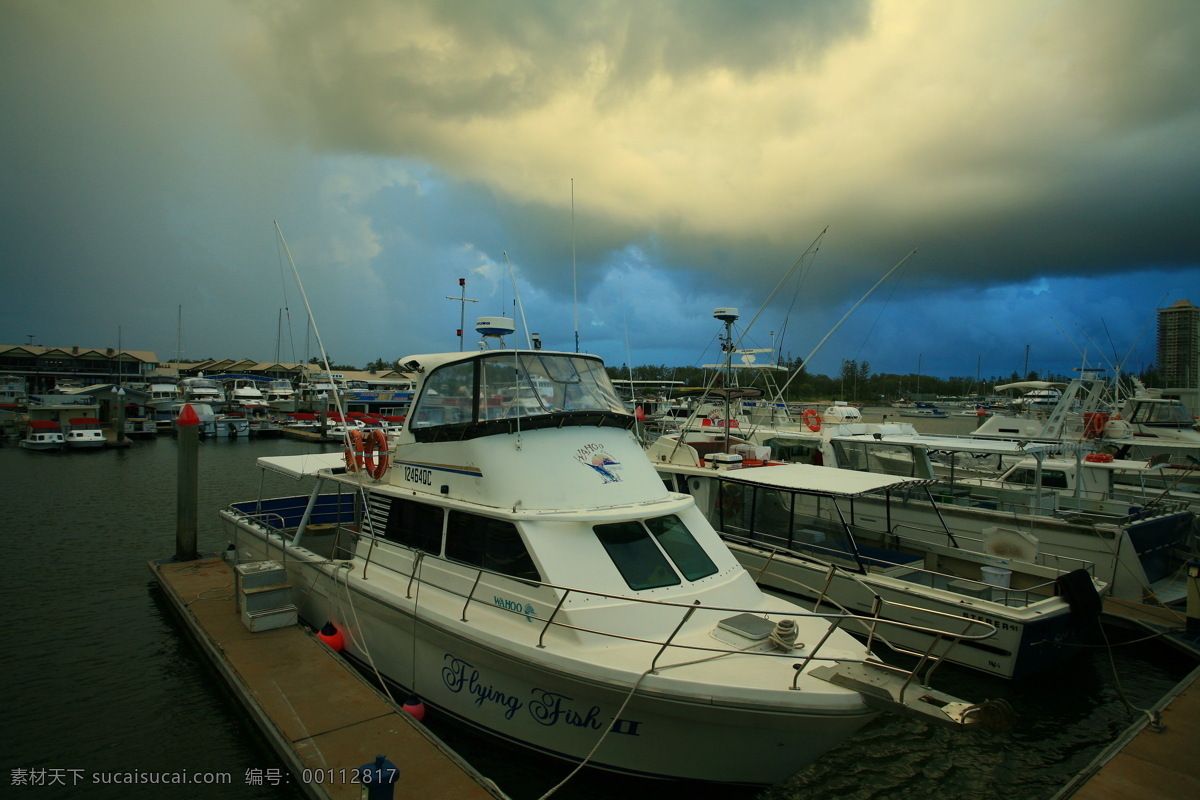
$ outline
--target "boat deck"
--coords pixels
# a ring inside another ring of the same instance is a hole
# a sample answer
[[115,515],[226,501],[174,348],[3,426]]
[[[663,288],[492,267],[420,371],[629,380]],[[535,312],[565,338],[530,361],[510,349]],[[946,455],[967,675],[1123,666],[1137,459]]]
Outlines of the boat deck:
[[[211,557],[189,562],[150,562],[152,572],[198,643],[229,683],[308,796],[325,800],[358,800],[362,785],[351,781],[352,771],[383,754],[398,767],[406,796],[451,797],[466,800],[504,800],[504,794],[366,681],[319,640],[296,625],[267,631],[249,632],[234,605],[234,570],[221,558]],[[322,783],[301,784],[304,770],[326,777]]]

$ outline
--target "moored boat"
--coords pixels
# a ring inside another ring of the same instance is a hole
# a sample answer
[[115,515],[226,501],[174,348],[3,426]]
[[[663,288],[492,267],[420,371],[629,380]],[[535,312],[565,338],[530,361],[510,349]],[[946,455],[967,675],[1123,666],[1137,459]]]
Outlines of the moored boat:
[[26,449],[40,451],[58,451],[63,449],[65,444],[64,436],[58,423],[50,420],[29,420],[26,435],[19,442],[19,446]]
[[206,405],[215,411],[220,410],[226,399],[221,385],[218,381],[208,378],[197,376],[182,379],[179,384],[181,396],[175,407],[181,402]]
[[270,380],[262,390],[265,403],[281,412],[288,414],[296,411],[298,401],[297,394],[290,381],[286,380]]
[[751,784],[777,783],[859,729],[881,707],[899,708],[948,725],[980,724],[976,707],[923,686],[914,674],[883,665],[843,627],[888,623],[847,613],[818,614],[762,592],[721,541],[689,496],[667,492],[631,432],[633,424],[597,357],[537,350],[418,355],[400,361],[404,371],[420,375],[415,401],[400,433],[349,431],[346,453],[259,459],[262,468],[319,482],[310,495],[241,501],[224,512],[239,560],[275,560],[285,564],[300,616],[318,627],[328,620],[344,634],[348,656],[377,670],[389,683],[419,694],[426,706],[520,746],[603,769],[650,777]]
[[[741,455],[717,457],[710,466],[699,467],[655,461],[655,467],[668,485],[691,494],[738,559],[760,585],[817,603],[830,602],[858,613],[872,613],[907,624],[882,637],[895,649],[909,654],[927,651],[937,630],[967,631],[984,619],[994,626],[986,637],[944,640],[943,659],[1002,678],[1019,678],[1056,666],[1076,653],[1094,635],[1106,583],[1092,578],[1092,564],[1032,563],[960,547],[921,541],[898,528],[883,536],[856,523],[853,509],[870,495],[902,490],[921,480],[802,464],[772,464],[744,467]],[[677,461],[686,462],[688,455],[681,449],[673,449]]]
[[106,445],[106,438],[97,418],[90,417],[74,417],[69,420],[69,426],[64,438],[67,449],[92,449],[101,448]]

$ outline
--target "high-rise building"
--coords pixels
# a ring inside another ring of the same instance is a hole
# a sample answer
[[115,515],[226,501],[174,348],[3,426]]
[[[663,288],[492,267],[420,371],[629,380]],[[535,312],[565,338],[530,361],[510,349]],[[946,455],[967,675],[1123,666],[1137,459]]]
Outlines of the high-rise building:
[[1194,388],[1200,387],[1200,309],[1188,300],[1182,298],[1169,307],[1157,310],[1158,325],[1157,332],[1157,372],[1163,387]]

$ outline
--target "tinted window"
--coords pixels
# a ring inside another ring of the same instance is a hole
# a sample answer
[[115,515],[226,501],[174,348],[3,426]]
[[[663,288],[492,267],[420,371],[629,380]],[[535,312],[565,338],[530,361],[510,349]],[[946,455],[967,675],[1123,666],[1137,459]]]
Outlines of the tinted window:
[[460,562],[526,580],[540,581],[541,577],[516,527],[510,522],[451,510],[447,526],[446,556]]
[[386,528],[383,535],[388,539],[433,554],[441,553],[442,521],[443,513],[442,508],[403,499],[394,499],[388,514]]
[[1005,481],[1009,483],[1020,485],[1033,485],[1033,478],[1034,474],[1032,469],[1020,468],[1012,471]]
[[[1006,482],[1021,485],[1036,486],[1036,470],[1028,468],[1020,468],[1012,471]],[[1042,474],[1042,487],[1047,488],[1067,488],[1067,478],[1064,472],[1056,470],[1044,470]]]
[[632,521],[593,526],[596,535],[630,588],[634,591],[681,584],[681,580],[671,567],[640,522]]
[[648,519],[645,524],[663,549],[688,580],[697,580],[717,572],[717,568],[681,520],[675,514],[662,517]]
[[1051,470],[1047,470],[1043,472],[1042,481],[1044,487],[1053,488],[1067,488],[1067,481],[1065,473],[1061,471]]

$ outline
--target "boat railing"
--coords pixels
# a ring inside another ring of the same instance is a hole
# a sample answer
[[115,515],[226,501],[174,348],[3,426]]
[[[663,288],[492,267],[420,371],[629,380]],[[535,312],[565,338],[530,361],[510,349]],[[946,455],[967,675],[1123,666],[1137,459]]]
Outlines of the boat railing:
[[[879,604],[873,609],[870,619],[874,622],[882,615],[891,616],[898,612],[913,612],[925,617],[936,617],[944,627],[921,626],[942,633],[947,640],[956,643],[958,638],[976,628],[985,638],[997,632],[992,624],[960,615],[912,605],[879,597],[874,588],[864,581],[859,572],[797,550],[726,534],[726,539],[764,552],[764,564],[752,574],[758,584],[769,573],[780,589],[791,594],[815,598],[813,606],[832,605],[847,614],[854,614],[842,604],[827,595],[834,578],[839,577],[855,582]],[[820,588],[772,570],[780,557],[806,562],[824,571],[824,581]],[[956,576],[936,572],[908,561],[886,562],[874,557],[884,567],[902,568],[904,575],[896,576],[911,581],[910,574],[922,574],[931,577],[928,585],[933,586],[935,577],[946,583],[960,579]],[[877,626],[873,625],[868,631],[870,639],[878,638],[894,650],[919,657],[921,653],[898,646],[879,633]],[[827,551],[830,556],[846,557],[845,551],[813,545],[814,549]],[[969,581],[984,586],[983,582]]]
[[[889,619],[882,615],[884,600],[876,596],[871,615],[857,614],[841,608],[836,612],[747,609],[743,607],[703,605],[698,600],[688,603],[634,597],[535,581],[520,581],[531,586],[548,589],[559,595],[558,603],[548,616],[527,613],[529,608],[521,610],[499,607],[475,595],[485,576],[514,581],[510,576],[477,567],[471,591],[464,596],[454,588],[421,578],[421,583],[465,598],[462,621],[467,622],[467,609],[474,603],[527,617],[543,623],[537,646],[545,649],[546,634],[554,628],[626,641],[660,646],[650,668],[653,672],[661,655],[669,648],[719,655],[741,653],[780,658],[796,658],[791,651],[755,650],[747,648],[717,647],[677,641],[676,637],[695,612],[770,614],[782,618],[823,619],[826,623],[825,631],[816,645],[806,649],[803,662],[796,665],[796,675],[791,683],[794,689],[799,675],[812,661],[847,662],[846,655],[824,656],[819,652],[835,631],[853,623],[867,631],[866,647],[869,652],[875,638],[884,639],[879,628],[907,629],[931,637],[929,646],[923,651],[902,650],[918,660],[910,669],[871,660],[871,665],[905,677],[906,686],[923,674],[925,683],[952,648],[963,640],[982,640],[994,635],[997,629],[990,623],[933,612],[934,614],[966,623],[966,628],[960,632]],[[679,621],[665,639],[647,638],[619,632],[583,626],[559,619],[568,600],[572,595],[634,603],[649,607],[678,609],[682,612]],[[464,565],[422,553],[419,559],[444,561],[460,568]]]
[[[716,606],[637,597],[520,578],[444,558],[349,528],[342,519],[336,526],[355,536],[371,540],[370,553],[380,541],[414,554],[408,571],[376,557],[362,564],[364,575],[368,568],[389,572],[408,584],[411,596],[413,582],[463,599],[462,622],[470,622],[469,611],[474,603],[493,611],[509,612],[542,623],[536,646],[546,648],[548,631],[555,629],[659,647],[654,663],[668,648],[696,652],[701,660],[733,654],[780,658],[804,658],[797,666],[797,674],[814,661],[834,663],[854,663],[898,677],[903,682],[898,692],[902,703],[911,684],[925,685],[948,652],[961,641],[986,639],[996,633],[994,625],[976,620],[961,620],[972,624],[962,631],[943,630],[882,617],[883,601],[877,598],[871,614],[858,614],[843,610],[837,612]],[[778,649],[763,649],[761,641],[742,648],[731,645],[720,647],[677,638],[686,623],[698,610],[710,615],[716,613],[768,615],[774,618],[815,619],[825,621],[825,631],[816,645],[804,646],[800,653]],[[647,609],[679,609],[679,618],[670,634],[662,638],[648,638],[628,632],[591,627],[563,618],[568,598],[581,597],[632,603]],[[886,640],[886,631],[904,629],[926,635],[931,642],[924,651],[909,651],[917,662],[907,668],[881,662],[874,657],[821,653],[822,648],[836,630],[855,625],[867,632],[867,651],[875,639]],[[493,589],[498,581],[523,585],[526,591],[544,589],[558,597],[554,609],[545,617],[527,605],[520,608],[497,605],[479,594],[480,588]],[[284,516],[274,511],[250,510],[257,502],[234,504],[221,514],[267,531],[271,548],[277,548],[285,565],[288,547],[294,547],[287,527],[279,527]],[[456,579],[470,581],[471,588],[465,592],[447,582],[429,578],[422,566],[432,562],[447,566]],[[463,575],[467,569],[474,575]]]
[[[1054,596],[1056,591],[1056,579],[1050,578],[1018,589],[992,584],[983,580],[927,568],[919,556],[910,558],[904,553],[894,553],[876,548],[869,548],[859,555],[859,563],[879,568],[880,572],[867,572],[872,575],[883,575],[914,584],[980,599],[989,599],[1002,605],[1015,608],[1026,607]],[[804,547],[815,552],[815,557],[804,552],[745,539],[745,545],[768,551],[767,561],[755,577],[759,583],[777,556],[814,563],[830,570],[825,586],[818,596],[817,603],[830,602],[825,596],[831,579],[835,575],[854,580],[865,590],[873,593],[874,589],[862,580],[861,573],[828,560],[832,558],[854,561],[854,555],[837,548],[808,543]],[[772,573],[773,580],[792,584],[791,592],[811,595],[819,591],[814,587],[776,572]],[[943,616],[946,623],[971,623],[969,618],[921,608],[921,614]],[[884,601],[893,608],[910,610],[917,607],[892,601]],[[894,649],[899,649],[890,642],[885,642]]]
[[[1058,572],[1068,572],[1081,569],[1094,576],[1095,566],[1093,562],[1052,553],[1037,551],[1030,563],[1056,570]],[[909,523],[895,523],[890,530],[892,541],[898,543],[908,538],[918,542],[928,541],[928,535],[947,537],[947,532],[943,529]],[[956,546],[947,538],[946,544],[969,552],[973,551],[985,555],[993,555],[999,559],[1010,560],[1003,556],[990,553],[983,539],[962,533],[956,533],[953,538],[961,543],[971,543],[973,547],[964,549],[961,544]],[[921,534],[927,534],[923,539],[920,535],[909,537],[903,534],[906,529]]]

